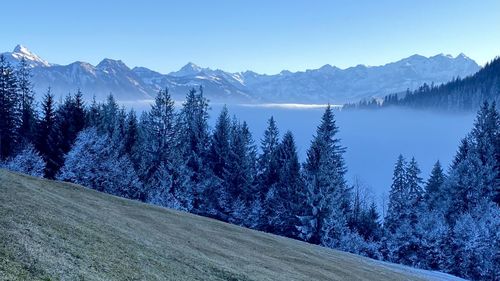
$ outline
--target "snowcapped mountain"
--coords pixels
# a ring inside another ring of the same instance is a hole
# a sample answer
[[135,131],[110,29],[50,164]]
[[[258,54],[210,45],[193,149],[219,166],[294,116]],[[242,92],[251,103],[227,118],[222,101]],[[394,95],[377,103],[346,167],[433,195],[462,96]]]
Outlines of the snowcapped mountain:
[[17,64],[23,58],[25,59],[29,66],[33,68],[36,67],[47,67],[51,66],[51,64],[30,51],[25,47],[21,45],[17,45],[12,52],[6,52],[1,55],[4,55],[5,59],[12,64]]
[[81,89],[87,99],[89,99],[93,96],[100,100],[105,98],[109,93],[113,93],[117,98],[124,100],[131,100],[150,99],[151,90],[122,62],[118,60],[105,59],[96,66],[83,62],[75,62],[66,66],[56,65],[46,68],[37,67],[33,69],[33,83],[37,92],[45,92],[49,86],[53,93],[58,96]]
[[414,89],[425,83],[432,83],[439,84],[449,81],[458,76],[463,77],[473,74],[480,69],[477,63],[461,54],[455,58],[443,55],[439,55],[427,58],[418,54],[387,65],[372,67],[361,65],[344,69],[340,69],[334,66],[326,65],[318,69],[292,73],[284,70],[279,74],[270,76],[257,74],[252,72],[245,72],[243,76],[247,86],[254,96],[272,100],[286,100],[290,102],[320,102],[342,103],[356,101],[364,98],[381,97],[387,94],[401,92],[407,89]]
[[152,99],[158,90],[167,87],[175,99],[182,99],[191,88],[202,86],[207,97],[212,101],[229,103],[234,102],[311,103],[336,103],[355,102],[363,98],[379,97],[416,88],[425,83],[441,84],[449,81],[458,76],[463,77],[473,74],[480,69],[476,62],[462,54],[455,57],[441,54],[429,57],[414,55],[396,62],[374,67],[361,65],[343,69],[328,64],[317,69],[295,72],[283,71],[275,75],[259,74],[251,71],[232,73],[217,69],[204,68],[190,62],[178,71],[164,74],[142,67],[130,68],[120,60],[105,59],[95,66],[85,62],[77,62],[67,65],[58,65],[47,62],[23,46],[17,45],[13,52],[2,53],[11,64],[17,64],[23,57],[33,69],[33,80],[36,92],[43,93],[50,86],[57,97],[81,89],[88,100],[94,96],[100,100],[105,98],[109,93],[113,93],[118,100],[131,100]]

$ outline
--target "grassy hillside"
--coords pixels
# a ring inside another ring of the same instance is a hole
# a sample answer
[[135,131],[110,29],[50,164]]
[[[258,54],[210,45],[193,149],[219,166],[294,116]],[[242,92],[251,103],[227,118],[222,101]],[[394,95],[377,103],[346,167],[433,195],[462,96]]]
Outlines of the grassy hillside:
[[412,269],[373,260],[231,225],[202,217],[148,205],[111,196],[70,184],[39,179],[0,170],[0,280],[432,280],[459,280],[448,275]]

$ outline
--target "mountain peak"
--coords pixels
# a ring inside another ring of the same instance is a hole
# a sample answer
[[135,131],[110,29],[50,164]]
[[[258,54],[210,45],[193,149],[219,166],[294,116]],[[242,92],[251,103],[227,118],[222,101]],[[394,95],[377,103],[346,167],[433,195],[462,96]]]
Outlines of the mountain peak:
[[461,54],[457,55],[456,59],[460,59],[473,60],[471,59],[463,53],[459,53]]
[[29,49],[24,46],[20,44],[17,44],[13,51],[15,53],[29,54],[33,54],[32,53]]
[[27,61],[29,66],[31,67],[40,66],[47,67],[51,65],[51,64],[44,60],[24,46],[20,44],[18,44],[10,54],[14,61],[19,61],[23,58]]
[[202,70],[202,68],[195,64],[191,62],[189,62],[179,70],[184,71],[192,70],[190,71],[196,71],[198,72]]
[[180,70],[175,72],[171,72],[170,75],[178,77],[186,76],[191,75],[195,75],[203,71],[204,69],[197,65],[191,62],[188,62],[187,64],[183,66]]
[[109,68],[116,69],[129,69],[127,65],[122,61],[121,60],[117,60],[106,58],[102,60],[96,67],[102,69],[111,69]]

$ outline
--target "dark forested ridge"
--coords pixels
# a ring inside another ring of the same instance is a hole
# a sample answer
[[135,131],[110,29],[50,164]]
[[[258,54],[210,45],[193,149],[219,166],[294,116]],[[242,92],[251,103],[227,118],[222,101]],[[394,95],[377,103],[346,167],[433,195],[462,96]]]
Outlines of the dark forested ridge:
[[436,86],[432,85],[424,84],[415,91],[411,91],[407,90],[406,93],[388,95],[380,102],[374,99],[370,100],[364,100],[356,104],[349,104],[344,108],[381,108],[393,106],[399,106],[422,109],[427,109],[451,111],[476,111],[484,101],[499,103],[500,99],[500,58],[495,58],[475,74],[464,78],[457,78],[447,83]]
[[[370,257],[427,269],[437,270],[476,280],[500,280],[500,149],[500,118],[495,104],[483,103],[478,113],[473,129],[462,141],[452,166],[446,171],[437,162],[429,180],[422,179],[417,161],[399,157],[395,166],[387,213],[382,219],[374,203],[361,197],[358,186],[350,186],[345,179],[346,167],[343,157],[345,149],[340,142],[334,113],[330,105],[326,108],[307,153],[306,163],[299,163],[293,133],[280,134],[274,119],[270,118],[263,138],[256,144],[245,122],[231,116],[226,107],[221,111],[213,130],[208,127],[209,104],[201,89],[189,91],[180,110],[176,110],[168,90],[160,90],[150,109],[137,118],[136,113],[119,107],[111,94],[105,102],[85,104],[79,91],[56,103],[49,89],[40,105],[35,104],[28,68],[22,64],[16,70],[0,57],[0,160],[5,168],[37,176],[77,183],[102,192],[214,218],[231,223]],[[500,64],[496,59],[475,76],[441,86],[455,85],[483,77],[482,81],[494,80],[489,73]],[[494,85],[493,81],[482,84]]]

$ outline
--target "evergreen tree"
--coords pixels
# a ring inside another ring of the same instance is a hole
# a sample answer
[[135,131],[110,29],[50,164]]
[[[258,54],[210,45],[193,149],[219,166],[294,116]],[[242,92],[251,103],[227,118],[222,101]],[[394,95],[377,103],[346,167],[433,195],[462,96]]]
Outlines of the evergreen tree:
[[399,155],[394,169],[391,188],[390,190],[388,210],[387,215],[384,222],[384,226],[389,232],[393,232],[398,228],[399,224],[406,220],[406,194],[407,196],[406,187],[406,162],[403,156]]
[[32,145],[28,143],[23,150],[20,151],[15,157],[11,159],[6,163],[5,168],[14,171],[31,175],[37,177],[43,177],[45,168],[45,163],[42,158]]
[[69,152],[74,143],[79,132],[83,130],[85,125],[85,118],[86,114],[81,92],[79,91],[74,95],[68,94],[62,104],[56,110],[56,119],[54,134],[55,149],[51,152],[50,161],[47,166],[47,172],[46,176],[49,178],[54,178],[60,168],[64,163],[64,155]]
[[72,182],[104,192],[123,197],[133,199],[139,199],[142,192],[142,186],[127,156],[120,156],[110,143],[110,139],[105,135],[99,135],[95,128],[90,128],[80,132],[74,145],[70,151],[65,157],[65,161],[63,166],[58,174],[57,179]]
[[[229,144],[228,150],[223,152],[226,158],[220,162],[223,163],[222,174],[220,178],[221,184],[219,206],[220,218],[229,220],[234,219],[241,222],[242,218],[232,218],[234,208],[239,208],[246,209],[248,202],[250,202],[255,192],[255,183],[254,179],[255,173],[255,161],[256,153],[252,138],[246,123],[239,124],[235,118],[229,128],[228,144]],[[242,216],[241,210],[234,213]]]
[[406,199],[407,201],[406,208],[411,224],[415,224],[418,219],[418,212],[419,212],[423,196],[422,183],[422,179],[420,176],[421,172],[416,161],[413,156],[408,165],[406,173],[406,183],[407,195]]
[[181,172],[189,177],[189,183],[186,183],[191,187],[193,200],[193,212],[201,214],[208,212],[202,208],[208,205],[204,203],[207,194],[204,194],[209,184],[210,186],[212,177],[208,162],[207,156],[210,142],[208,126],[208,100],[204,97],[202,88],[200,87],[199,92],[193,89],[187,94],[185,103],[183,105],[179,115],[176,127],[176,137],[175,142],[176,150],[178,154],[176,166],[186,168]]
[[100,126],[101,112],[101,106],[96,100],[95,96],[93,96],[92,102],[89,107],[87,111],[86,118],[86,126],[84,127],[96,127],[96,128]]
[[45,172],[45,177],[50,178],[54,175],[57,168],[57,159],[58,150],[56,144],[57,139],[56,122],[56,114],[53,96],[49,87],[43,99],[41,107],[41,118],[38,124],[36,140],[35,144],[36,148],[40,153],[46,163]]
[[299,233],[296,227],[300,224],[298,217],[301,213],[305,205],[303,201],[305,194],[304,185],[302,181],[300,167],[293,134],[289,131],[284,134],[282,142],[278,146],[276,159],[278,168],[278,180],[275,185],[276,191],[276,195],[270,205],[272,211],[268,215],[270,220],[273,233],[294,238],[299,238]]
[[224,174],[229,162],[231,128],[231,123],[228,112],[227,107],[224,106],[216,122],[215,128],[211,138],[210,149],[208,157],[210,165],[214,178],[214,184],[204,193],[211,198],[207,201],[212,204],[216,203],[216,206],[208,207],[208,206],[204,208],[213,209],[214,213],[223,218],[225,212],[227,212],[230,208],[231,199],[224,179],[225,175]]
[[[173,177],[175,168],[173,162],[174,155],[173,154],[174,142],[175,114],[174,103],[167,89],[164,90],[160,90],[150,111],[145,114],[142,125],[142,138],[143,136],[142,152],[141,177],[145,183],[146,193],[146,200],[150,200],[158,194],[166,194],[174,193],[176,179],[172,179],[168,182],[172,185],[168,187],[153,179],[157,178],[161,181],[161,177]],[[168,190],[164,191],[165,187]]]
[[442,187],[445,180],[445,176],[443,170],[439,161],[437,161],[433,167],[430,177],[426,184],[425,188],[424,201],[427,209],[431,211],[433,210],[437,210],[441,205],[444,201],[444,197],[446,196],[443,192]]
[[100,133],[104,133],[111,137],[113,136],[118,114],[120,109],[113,95],[111,93],[107,98],[105,103],[102,104],[98,117],[94,115],[90,118],[96,119],[99,118],[97,127]]
[[317,133],[307,153],[307,159],[304,166],[307,191],[306,195],[307,207],[304,215],[300,217],[301,222],[298,228],[301,238],[312,243],[319,244],[334,248],[339,246],[340,240],[347,230],[347,210],[349,203],[349,192],[344,177],[346,171],[344,161],[342,155],[345,149],[340,146],[339,140],[336,136],[338,129],[335,123],[333,112],[329,105],[323,115],[321,123],[317,130]]
[[272,116],[268,121],[268,126],[265,130],[263,138],[261,141],[261,150],[262,152],[259,158],[259,179],[261,186],[261,190],[265,193],[267,192],[266,188],[268,188],[276,183],[277,177],[277,169],[276,156],[277,150],[279,143],[279,132],[275,121]]
[[4,160],[13,154],[19,139],[17,135],[17,130],[19,122],[17,107],[18,103],[17,90],[17,82],[14,70],[6,60],[4,56],[0,54],[0,160]]
[[272,214],[281,210],[274,205],[276,190],[276,186],[278,179],[278,164],[277,155],[279,143],[279,132],[273,117],[268,120],[268,125],[264,133],[264,135],[261,141],[261,153],[258,159],[258,178],[259,190],[257,194],[256,193],[258,204],[262,209],[261,218],[252,218],[256,221],[261,220],[259,224],[265,231],[272,232],[271,226],[274,223],[269,223],[269,218],[273,218]]
[[123,142],[123,149],[125,153],[129,156],[136,169],[138,169],[140,162],[140,155],[143,151],[140,151],[140,130],[139,125],[136,114],[134,110],[130,110],[127,115],[126,119],[125,130],[125,134]]
[[37,118],[35,108],[34,92],[33,91],[31,81],[31,74],[29,66],[24,58],[22,58],[19,64],[16,75],[17,79],[17,83],[19,95],[19,110],[20,122],[18,130],[19,140],[20,145],[23,146],[28,143],[32,142],[35,137],[36,124]]

